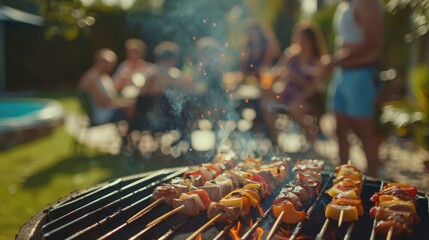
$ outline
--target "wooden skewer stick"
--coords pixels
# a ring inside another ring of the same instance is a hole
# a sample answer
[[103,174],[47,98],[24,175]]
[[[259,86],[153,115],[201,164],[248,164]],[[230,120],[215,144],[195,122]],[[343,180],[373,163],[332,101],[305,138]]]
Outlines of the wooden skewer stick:
[[351,165],[352,163],[351,159],[350,158],[347,162],[347,165]]
[[327,229],[329,225],[330,220],[331,219],[327,218],[326,219],[323,226],[322,227],[319,233],[316,237],[317,240],[319,240],[323,239],[324,236]]
[[133,221],[141,216],[158,205],[162,202],[163,202],[165,198],[163,197],[161,197],[137,213],[127,220],[126,222],[129,223]]
[[150,227],[151,226],[159,223],[173,215],[183,210],[185,206],[183,205],[180,206],[172,210],[150,222],[146,225],[146,227]]
[[386,240],[391,240],[392,239],[393,231],[394,230],[393,226],[391,226],[388,231],[386,238]]
[[355,224],[355,222],[351,222],[347,230],[346,234],[344,238],[344,240],[348,240],[351,239],[352,232],[354,228]]
[[344,214],[344,210],[341,210],[340,213],[338,221],[338,228],[341,227],[343,220]]
[[206,229],[212,224],[216,222],[222,215],[222,213],[219,213],[196,231],[185,240],[193,240],[201,233]]
[[271,229],[266,238],[266,240],[270,240],[273,236],[277,229],[284,214],[284,211],[282,211],[277,218],[274,224]]
[[130,238],[129,239],[129,240],[133,240],[140,239],[142,235],[143,236],[147,232],[153,228],[155,227],[155,225],[151,225],[153,226],[147,227],[135,235]]

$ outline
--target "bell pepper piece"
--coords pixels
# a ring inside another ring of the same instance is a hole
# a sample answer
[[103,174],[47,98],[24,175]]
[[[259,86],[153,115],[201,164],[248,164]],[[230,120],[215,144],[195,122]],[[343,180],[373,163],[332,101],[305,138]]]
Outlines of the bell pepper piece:
[[234,207],[238,209],[239,210],[238,213],[241,217],[244,217],[250,213],[250,206],[249,199],[246,197],[239,197],[237,198],[230,198],[226,199],[224,198],[219,201],[220,204],[230,207]]
[[243,197],[247,197],[251,206],[256,208],[257,207],[260,205],[260,201],[259,198],[255,192],[243,190],[244,189],[237,189],[227,194],[224,198],[225,199],[231,198],[235,198],[238,196]]
[[359,198],[354,189],[346,190],[341,190],[337,188],[335,186],[331,188],[327,190],[326,189],[326,193],[332,197],[334,197],[341,193],[341,194],[349,196],[350,198],[354,198],[355,199]]
[[334,204],[341,205],[345,205],[357,207],[356,208],[359,216],[361,216],[364,214],[364,210],[362,205],[362,201],[359,199],[344,198],[340,198],[336,199],[334,198],[331,203]]
[[277,218],[283,210],[285,212],[284,213],[281,220],[286,223],[289,224],[295,224],[302,221],[307,217],[306,212],[296,210],[293,204],[289,201],[285,200],[278,204],[273,205],[272,211],[274,216]]
[[338,221],[342,210],[343,212],[344,210],[342,222],[358,221],[358,211],[356,207],[354,206],[339,205],[330,203],[331,204],[328,204],[325,210],[325,216],[336,221]]

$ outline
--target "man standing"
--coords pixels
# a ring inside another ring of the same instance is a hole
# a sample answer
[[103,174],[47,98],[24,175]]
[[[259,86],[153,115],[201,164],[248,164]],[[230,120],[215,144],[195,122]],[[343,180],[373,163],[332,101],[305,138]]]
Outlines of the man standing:
[[348,132],[351,130],[362,140],[363,146],[367,160],[367,174],[376,177],[380,177],[381,166],[378,155],[378,144],[373,116],[375,112],[375,99],[377,92],[374,80],[378,73],[377,68],[378,57],[382,42],[382,6],[378,0],[344,0],[338,7],[334,20],[334,24],[337,31],[337,39],[338,49],[330,62],[326,64],[327,69],[336,67],[333,80],[330,87],[331,102],[331,106],[335,114],[337,125],[336,131],[338,139],[340,160],[341,164],[345,164],[349,159],[349,149],[350,145],[347,139]]

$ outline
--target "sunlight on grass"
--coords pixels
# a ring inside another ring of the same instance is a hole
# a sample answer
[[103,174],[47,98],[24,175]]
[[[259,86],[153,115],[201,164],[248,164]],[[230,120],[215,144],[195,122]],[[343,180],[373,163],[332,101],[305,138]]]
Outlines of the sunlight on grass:
[[[0,239],[13,239],[23,224],[30,218],[49,204],[75,190],[81,190],[102,182],[145,170],[139,164],[132,160],[97,152],[93,150],[89,151],[90,156],[80,157],[72,155],[72,140],[63,127],[59,127],[50,135],[0,152],[0,198]],[[77,101],[72,95],[62,96],[58,95],[45,95],[41,97],[49,97],[59,100],[67,113],[81,111]]]

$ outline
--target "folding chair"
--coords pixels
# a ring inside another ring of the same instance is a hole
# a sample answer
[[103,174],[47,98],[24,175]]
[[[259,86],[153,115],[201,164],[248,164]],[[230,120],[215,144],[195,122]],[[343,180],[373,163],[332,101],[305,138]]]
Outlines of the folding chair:
[[76,124],[76,137],[74,140],[74,145],[73,150],[75,154],[79,155],[82,153],[84,145],[79,142],[80,139],[85,139],[88,129],[98,126],[114,123],[119,136],[120,136],[122,141],[121,146],[122,147],[124,143],[124,139],[126,134],[126,130],[124,131],[122,130],[123,126],[121,122],[124,121],[112,122],[107,122],[99,123],[95,121],[93,107],[88,93],[84,91],[78,91],[77,96],[80,103],[81,108],[85,115],[85,119],[80,118],[78,124]]

